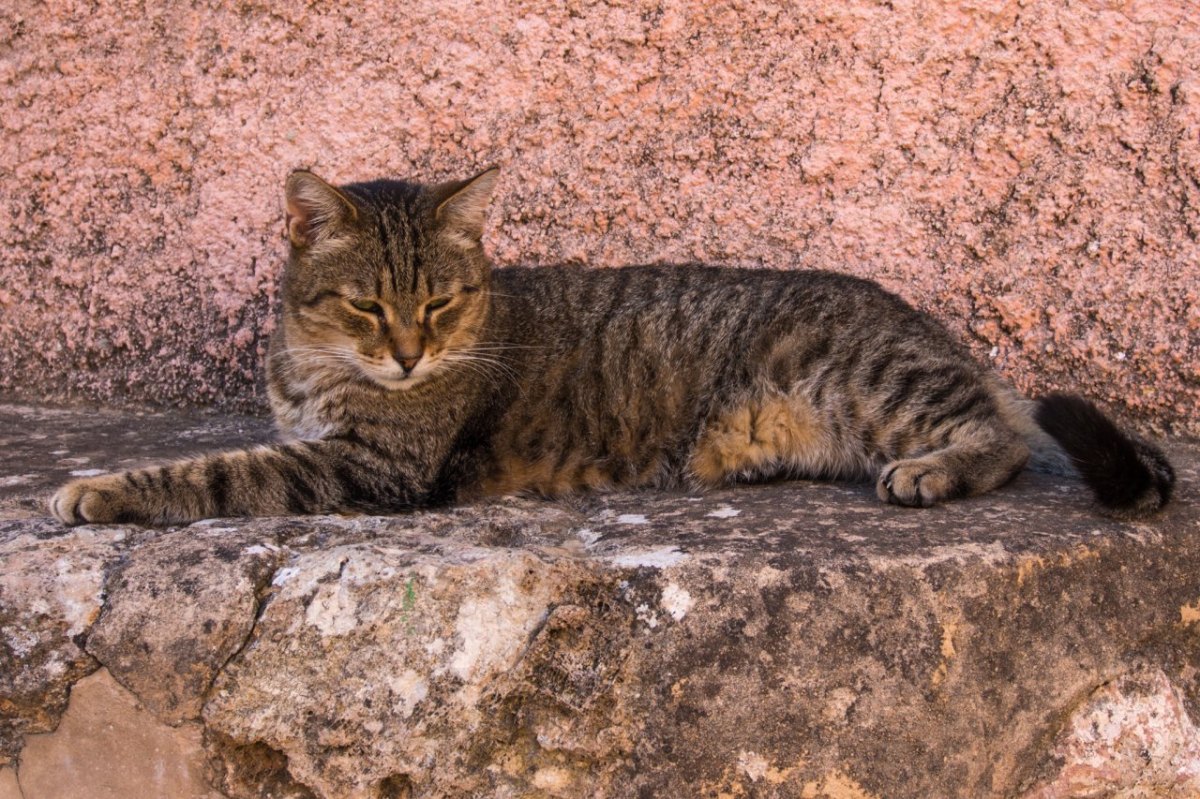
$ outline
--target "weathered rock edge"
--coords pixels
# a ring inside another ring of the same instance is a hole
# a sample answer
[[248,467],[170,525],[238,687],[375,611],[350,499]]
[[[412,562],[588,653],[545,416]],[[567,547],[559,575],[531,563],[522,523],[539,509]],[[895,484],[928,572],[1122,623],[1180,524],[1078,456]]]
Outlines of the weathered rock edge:
[[[64,467],[124,465],[146,448],[179,452],[172,429],[199,448],[266,435],[256,420],[88,415],[0,407],[1,443],[18,458],[0,473],[0,746],[20,776],[23,741],[56,728],[73,684],[102,666],[163,724],[201,729],[210,782],[230,797],[569,796],[953,797],[1066,796],[1194,796],[1200,789],[1200,519],[1195,500],[1200,447],[1172,446],[1180,471],[1179,501],[1153,524],[1123,525],[1094,515],[1080,485],[1029,474],[993,495],[925,512],[882,506],[865,486],[783,483],[694,496],[634,493],[558,504],[516,500],[407,516],[210,521],[163,531],[94,526],[65,530],[42,515],[37,504]],[[87,451],[79,430],[104,442]]]

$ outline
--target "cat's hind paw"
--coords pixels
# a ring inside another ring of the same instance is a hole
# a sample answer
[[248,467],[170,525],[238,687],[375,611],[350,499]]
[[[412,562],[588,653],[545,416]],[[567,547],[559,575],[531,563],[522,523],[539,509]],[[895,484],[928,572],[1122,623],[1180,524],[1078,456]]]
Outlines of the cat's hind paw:
[[877,483],[877,494],[882,501],[909,507],[930,507],[956,494],[956,480],[946,469],[925,459],[912,459],[893,462],[883,469]]
[[66,484],[55,493],[49,503],[50,512],[59,520],[68,525],[76,525],[90,523],[109,523],[118,521],[129,511],[123,487],[123,475],[118,474],[76,480]]

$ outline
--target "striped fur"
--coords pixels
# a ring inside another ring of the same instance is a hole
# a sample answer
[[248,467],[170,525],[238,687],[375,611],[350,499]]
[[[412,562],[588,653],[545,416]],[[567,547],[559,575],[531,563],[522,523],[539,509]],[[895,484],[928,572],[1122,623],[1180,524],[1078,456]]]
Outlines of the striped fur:
[[[874,479],[881,500],[919,508],[996,488],[1021,470],[1029,460],[1081,463],[1080,448],[1058,422],[1039,428],[1035,407],[974,361],[938,324],[872,282],[830,272],[750,270],[688,265],[597,270],[575,267],[491,269],[480,245],[485,209],[497,175],[493,169],[468,181],[430,186],[386,180],[334,188],[306,171],[291,176],[287,189],[291,257],[282,282],[283,312],[268,363],[268,388],[276,420],[288,443],[70,483],[52,499],[52,510],[63,522],[122,521],[165,525],[204,517],[403,510],[513,491],[545,496],[613,487],[705,487],[780,476]],[[1113,450],[1121,463],[1090,482],[1104,487],[1103,505],[1120,516],[1145,515],[1164,505],[1170,490],[1149,496],[1145,462],[1167,464],[1159,451],[1141,441],[1137,450]],[[1124,494],[1112,481],[1133,481]],[[1066,455],[1050,438],[1069,442]]]

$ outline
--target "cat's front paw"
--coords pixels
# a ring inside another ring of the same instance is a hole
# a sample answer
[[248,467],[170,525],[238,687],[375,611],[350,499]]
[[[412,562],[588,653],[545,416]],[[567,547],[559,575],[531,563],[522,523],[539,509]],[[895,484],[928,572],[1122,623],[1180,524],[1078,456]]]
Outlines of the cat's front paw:
[[911,507],[929,507],[952,496],[955,490],[955,481],[952,475],[943,467],[922,459],[913,459],[893,462],[884,468],[877,482],[877,493],[880,499],[890,503]]
[[113,474],[98,477],[75,480],[65,485],[54,494],[50,501],[50,509],[53,515],[65,524],[74,525],[89,523],[110,523],[123,520],[131,515],[132,504],[123,474]]

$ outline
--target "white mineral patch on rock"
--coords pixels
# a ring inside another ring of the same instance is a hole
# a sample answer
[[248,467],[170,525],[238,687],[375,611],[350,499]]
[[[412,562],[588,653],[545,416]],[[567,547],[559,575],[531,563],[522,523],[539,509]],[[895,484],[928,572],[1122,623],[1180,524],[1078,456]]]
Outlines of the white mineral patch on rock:
[[722,505],[721,507],[706,514],[707,517],[724,519],[736,517],[740,515],[741,511],[728,505]]
[[38,643],[38,636],[31,632],[19,630],[8,635],[4,638],[11,648],[14,655],[20,658],[29,654]]
[[543,791],[548,791],[556,794],[569,788],[572,781],[571,772],[561,767],[545,767],[538,770],[534,775],[532,781],[534,786]]
[[635,525],[640,525],[647,524],[648,520],[646,516],[641,514],[621,514],[616,519],[616,523]]
[[752,751],[743,751],[738,753],[738,766],[742,773],[753,782],[757,782],[765,776],[769,767],[768,761],[761,755]]
[[80,469],[78,470],[72,470],[69,475],[76,477],[91,477],[100,475],[105,473],[105,470],[101,469]]
[[586,546],[590,546],[600,539],[602,535],[588,528],[577,530],[576,537]]
[[687,559],[687,555],[673,546],[664,546],[653,549],[633,551],[611,556],[607,559],[613,566],[630,568],[647,567],[663,569],[677,564]]
[[306,607],[310,605],[309,597],[324,589],[324,594],[328,597],[331,586],[344,581],[351,581],[354,573],[363,568],[361,563],[356,565],[355,556],[361,559],[360,550],[353,546],[344,546],[303,555],[291,561],[291,565],[278,570],[271,583],[276,586],[284,586],[281,596],[302,601]]
[[72,637],[84,631],[95,619],[100,610],[103,579],[103,571],[99,562],[89,563],[87,568],[78,569],[78,564],[61,557],[56,563],[56,590],[55,597],[62,611],[63,618],[68,624],[67,635]]
[[526,643],[529,634],[546,613],[545,596],[549,589],[541,587],[535,595],[518,586],[516,580],[521,570],[516,569],[499,574],[494,585],[478,587],[483,596],[467,597],[460,606],[455,623],[456,636],[461,644],[451,657],[448,667],[451,673],[465,681],[469,681],[494,666],[509,663]]
[[688,591],[673,583],[669,583],[664,589],[661,602],[663,607],[676,621],[680,621],[694,605],[694,601]]
[[0,478],[0,487],[10,487],[27,484],[39,476],[35,474],[23,474],[4,477]]
[[390,677],[387,683],[393,694],[394,698],[396,711],[406,718],[410,716],[417,705],[428,696],[428,685],[421,674],[411,669],[406,669],[403,673]]
[[652,611],[649,605],[642,603],[636,606],[635,611],[638,620],[644,623],[648,628],[653,629],[658,626],[658,615]]
[[294,567],[285,567],[278,570],[272,580],[272,585],[277,586],[282,586],[299,572],[299,569]]
[[321,584],[306,611],[305,617],[308,624],[315,626],[326,636],[344,635],[354,630],[358,622],[356,617],[357,601],[351,594],[351,589],[340,579],[333,582]]

